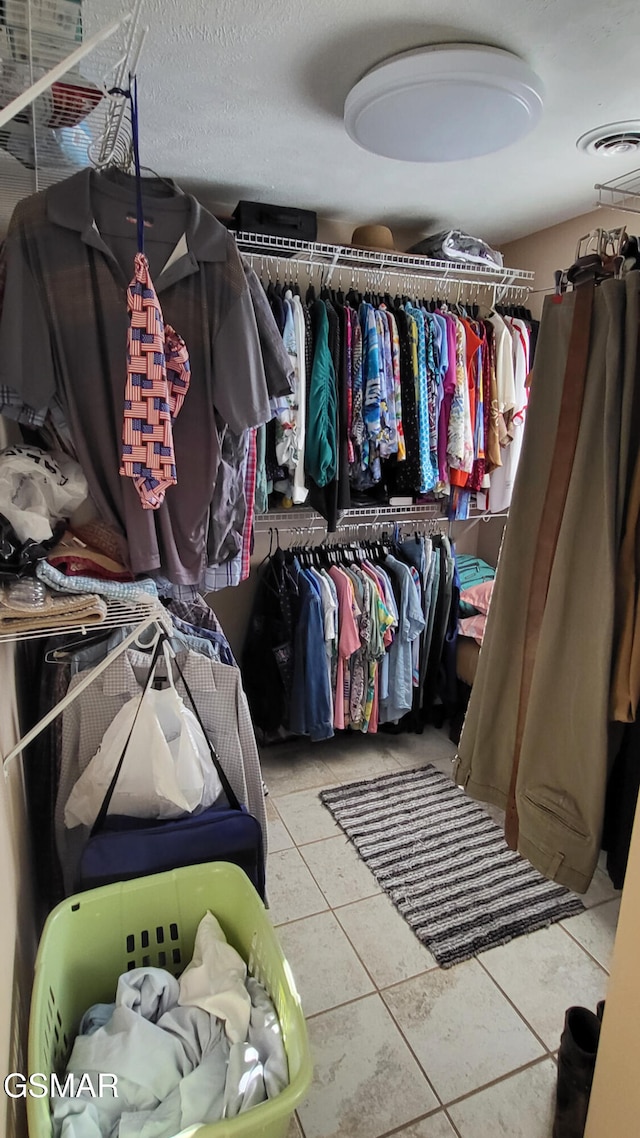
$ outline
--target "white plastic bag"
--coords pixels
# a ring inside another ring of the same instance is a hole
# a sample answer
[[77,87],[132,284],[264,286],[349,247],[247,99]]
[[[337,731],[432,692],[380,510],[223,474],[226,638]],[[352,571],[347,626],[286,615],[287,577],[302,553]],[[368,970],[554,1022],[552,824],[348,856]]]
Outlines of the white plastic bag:
[[50,522],[69,517],[88,497],[88,484],[79,464],[61,453],[48,453],[36,447],[14,446],[0,451],[0,513],[6,517],[22,543],[30,539],[38,542],[50,539],[54,530]]
[[98,814],[125,745],[138,708],[139,712],[107,813],[142,818],[173,818],[213,805],[223,790],[204,733],[195,716],[186,706],[174,686],[159,691],[150,687],[143,698],[136,696],[125,704],[107,729],[100,747],[73,788],[65,807],[65,824],[68,829],[78,825],[92,826]]

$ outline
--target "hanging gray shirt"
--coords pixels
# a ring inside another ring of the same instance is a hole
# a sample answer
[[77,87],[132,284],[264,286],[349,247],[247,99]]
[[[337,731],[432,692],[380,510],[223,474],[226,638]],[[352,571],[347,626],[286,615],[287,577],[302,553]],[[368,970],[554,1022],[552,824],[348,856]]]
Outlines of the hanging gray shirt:
[[99,514],[126,534],[134,574],[161,568],[173,584],[197,584],[204,575],[209,514],[220,458],[214,412],[237,434],[270,419],[269,396],[254,306],[244,268],[231,234],[192,197],[159,180],[144,182],[145,248],[164,317],[185,339],[190,354],[191,386],[173,430],[178,483],[170,488],[159,510],[143,510],[132,480],[119,476],[126,363],[127,308],[125,291],[132,276],[136,241],[134,179],[113,170],[102,174],[86,170],[17,204],[5,244],[6,282],[0,322],[0,383],[14,390],[32,408],[43,409],[59,399]]

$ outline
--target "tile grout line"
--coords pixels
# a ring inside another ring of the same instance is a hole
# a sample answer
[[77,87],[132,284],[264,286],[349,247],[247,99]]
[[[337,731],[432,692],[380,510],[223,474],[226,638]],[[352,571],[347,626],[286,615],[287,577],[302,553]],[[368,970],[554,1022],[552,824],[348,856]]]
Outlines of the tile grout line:
[[545,1054],[504,1074],[477,1088],[446,1103],[445,1110],[449,1110],[450,1108],[466,1101],[478,1094],[484,1092],[497,1086],[513,1077],[540,1065],[545,1062],[552,1059],[551,1054]]
[[[576,916],[582,916],[613,901],[620,900],[622,896],[621,892],[616,891],[613,896],[604,898],[591,905],[586,905],[583,900],[584,910],[583,914],[576,914]],[[575,919],[575,917],[565,918],[565,919],[570,920]],[[576,895],[580,898],[582,895]]]
[[297,788],[297,790],[289,790],[284,793],[280,793],[277,789],[269,785],[268,773],[262,766],[263,778],[268,790],[268,797],[273,799],[277,797],[285,797],[291,794],[312,790],[321,790],[337,784],[335,778],[329,779],[319,783],[315,783],[311,785]]
[[493,976],[486,965],[482,961],[481,954],[475,957],[475,958],[501,994],[510,1005],[531,1033],[537,1040],[543,1048],[547,1056],[552,1054],[552,1050],[544,1041],[512,999]]
[[510,1070],[504,1074],[477,1087],[472,1090],[445,1103],[437,1092],[430,1080],[424,1065],[418,1057],[392,1010],[386,1003],[383,992],[379,992],[385,1006],[407,1046],[415,1058],[420,1068],[424,1073],[438,1100],[442,1104],[442,1108],[446,1110],[451,1106],[466,1100],[476,1094],[502,1082],[523,1071],[535,1066],[549,1058],[550,1054],[546,1048],[544,1054],[528,1062]]
[[[318,845],[320,842],[333,841],[338,837],[345,837],[345,847],[350,846],[356,853],[358,857],[363,863],[377,888],[375,892],[361,897],[355,898],[351,901],[342,903],[347,904],[354,903],[359,900],[366,900],[373,896],[377,896],[384,891],[378,884],[375,876],[357,852],[353,844],[342,830],[341,833],[330,838],[325,838],[313,843],[306,843],[309,845]],[[307,846],[296,847],[305,865],[318,888],[327,902],[328,907],[333,911],[333,907],[326,894],[313,872],[312,868],[306,861],[303,851]]]
[[[440,967],[433,957],[434,962],[434,966],[430,968],[425,968],[392,984],[386,985],[380,985],[370,971],[366,962],[355,944],[352,940],[347,929],[342,924],[339,914],[341,910],[348,908],[353,905],[361,903],[358,901],[354,901],[331,909],[331,911],[336,918],[341,929],[352,948],[358,959],[368,973],[376,989],[380,994],[384,991],[399,984],[401,984],[425,974],[435,971]],[[416,937],[419,944],[429,953],[429,949]],[[372,900],[373,896],[368,898],[362,898],[362,901]],[[387,894],[383,891],[382,896],[389,899]],[[375,894],[374,897],[380,896],[380,894]],[[412,934],[413,930],[408,926]]]
[[461,1132],[458,1128],[453,1119],[449,1113],[448,1109],[445,1109],[445,1116],[448,1122],[451,1127],[456,1138],[463,1138]]
[[[342,925],[339,917],[332,907],[331,912],[344,936],[355,954],[357,959],[364,969],[372,983],[377,994],[382,994],[377,982],[369,969],[368,965],[360,954],[356,946],[351,939],[347,930]],[[356,904],[359,902],[352,902],[349,904]],[[340,908],[345,908],[349,906],[340,906]],[[371,898],[363,898],[363,900],[368,900]]]
[[[439,1105],[439,1109],[444,1108],[444,1104],[429,1076],[424,1065],[420,1060],[415,1050],[392,1011],[387,1004],[385,1000],[382,992],[378,991],[377,993],[387,1013],[391,1019],[399,1034],[423,1075],[428,1085],[435,1097]],[[437,1111],[432,1112],[437,1114]]]
[[608,978],[610,977],[610,970],[605,967],[594,955],[594,954],[587,949],[569,930],[561,926],[563,931],[584,953],[592,961],[601,969]]
[[[274,929],[314,916],[327,911],[333,912],[333,908],[325,893],[303,855],[299,847],[295,846],[278,852],[271,856],[277,856],[277,853],[289,853],[293,849],[300,854],[304,866],[312,879],[314,884],[320,893],[325,903],[325,908],[280,922],[273,924]],[[350,904],[354,904],[361,900],[368,900],[375,896],[379,896],[381,892],[379,888],[375,893],[366,895],[345,903],[341,907],[345,907]],[[334,839],[321,839],[324,841]]]
[[[310,918],[323,915],[331,911],[331,907],[327,904],[326,908],[314,911],[303,916],[295,917],[285,921],[281,921],[276,924],[271,923],[274,930],[285,927]],[[283,853],[288,851],[279,851]]]
[[268,814],[266,818],[267,824],[267,842],[268,844],[269,822],[279,821],[291,841],[292,845],[283,849],[270,851],[272,850],[268,849],[267,854],[285,852],[285,849],[296,848],[295,841],[286,824],[283,818],[280,814],[272,798],[271,803],[277,815],[277,819],[269,819]]
[[[413,1057],[419,1069],[423,1073],[425,1080],[435,1097],[439,1105],[435,1113],[443,1107],[442,1102],[425,1069],[418,1058],[412,1046],[383,997],[382,992],[367,966],[355,947],[346,931],[341,924],[332,907],[329,907],[329,911],[334,918],[348,943],[353,950],[357,959],[364,969],[374,987],[373,991],[343,1002],[332,1007],[305,1017],[305,1021],[311,1021],[319,1016],[331,1011],[359,1002],[372,996],[377,996],[398,1032],[401,1039]],[[366,900],[371,899],[366,897],[357,900]],[[358,903],[354,901],[346,904],[353,904]],[[372,896],[380,896],[379,892]]]
[[[340,1010],[360,1002],[373,996],[382,996],[379,991],[375,990],[352,997],[332,1006],[305,1016],[305,1021],[310,1022],[322,1016],[334,1012],[332,1011]],[[382,999],[383,1006],[386,1010],[386,1005]]]
[[[321,838],[311,839],[302,843],[296,844],[293,847],[301,851],[301,850],[311,845],[316,845],[320,842],[329,840],[333,837],[339,836],[342,831],[338,831],[336,834],[328,835]],[[293,836],[291,841],[294,841]],[[282,851],[274,851],[277,852],[284,852]],[[353,902],[347,902],[348,904]]]
[[[436,1109],[413,1119],[383,1133],[377,1138],[395,1138],[399,1135],[402,1135],[408,1127],[413,1127],[420,1124],[424,1121],[433,1119],[441,1115],[446,1115],[445,1108],[441,1106]],[[457,1129],[454,1133],[458,1134]]]

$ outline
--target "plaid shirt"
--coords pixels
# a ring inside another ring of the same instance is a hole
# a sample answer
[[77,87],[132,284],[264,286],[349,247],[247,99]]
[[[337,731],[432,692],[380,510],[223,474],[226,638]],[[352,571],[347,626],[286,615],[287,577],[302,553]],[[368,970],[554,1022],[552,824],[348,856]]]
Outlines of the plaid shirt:
[[[151,661],[144,653],[129,650],[121,655],[78,696],[63,713],[62,743],[60,775],[55,814],[56,843],[68,893],[73,890],[78,861],[89,834],[85,826],[67,830],[64,825],[64,808],[73,787],[95,754],[109,725],[126,702],[142,692],[134,668],[145,678]],[[177,657],[198,709],[206,732],[213,744],[236,795],[261,824],[266,858],[267,846],[267,831],[261,768],[251,720],[239,670],[213,661],[190,651]],[[69,692],[87,676],[84,672],[72,679]],[[179,677],[176,681],[177,691],[190,706]]]
[[253,546],[253,526],[255,506],[255,495],[257,464],[257,433],[255,429],[248,431],[249,437],[248,441],[245,480],[246,511],[242,537],[241,568],[241,581],[248,579],[250,572],[250,562]]
[[255,494],[257,471],[257,432],[254,428],[248,432],[244,464],[244,482],[246,506],[241,538],[242,545],[239,553],[233,558],[219,565],[212,565],[207,568],[204,575],[203,592],[213,592],[224,588],[237,586],[250,575],[250,561],[253,548],[253,526],[255,511]]

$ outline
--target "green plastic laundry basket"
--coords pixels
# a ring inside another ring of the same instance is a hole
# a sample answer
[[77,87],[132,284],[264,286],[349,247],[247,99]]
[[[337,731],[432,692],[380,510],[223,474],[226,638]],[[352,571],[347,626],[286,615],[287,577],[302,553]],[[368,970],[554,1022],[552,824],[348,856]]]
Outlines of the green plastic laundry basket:
[[[198,1138],[285,1138],[292,1113],[304,1097],[313,1076],[305,1022],[292,974],[261,900],[243,871],[234,865],[218,862],[177,870],[125,883],[111,885],[68,898],[52,911],[44,927],[37,956],[29,1027],[28,1072],[63,1075],[82,1014],[92,1003],[113,1001],[119,975],[136,966],[160,966],[178,976],[191,959],[198,924],[208,909],[218,918],[227,938],[247,962],[250,973],[264,985],[278,1010],[289,1067],[290,1084],[280,1095],[232,1119],[206,1125],[198,1131]],[[53,1129],[47,1097],[26,1097],[29,1138],[51,1138]]]

